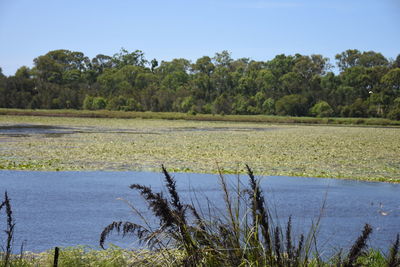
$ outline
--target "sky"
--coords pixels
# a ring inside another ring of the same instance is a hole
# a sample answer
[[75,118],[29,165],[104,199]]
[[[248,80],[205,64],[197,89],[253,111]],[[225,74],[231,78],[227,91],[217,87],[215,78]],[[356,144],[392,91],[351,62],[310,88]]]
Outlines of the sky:
[[255,60],[269,60],[279,54],[293,54],[298,53],[306,55],[319,54],[331,58],[331,63],[335,63],[334,56],[348,49],[381,52],[385,57],[394,59],[400,52],[400,0],[215,0],[141,0],[11,0],[0,0],[0,66],[4,75],[13,75],[18,68],[24,66],[33,67],[33,59],[52,50],[61,49],[83,52],[86,56],[93,58],[98,54],[113,55],[124,48],[129,51],[142,50],[148,60],[155,58],[160,61],[176,58],[185,58],[193,61],[205,55],[212,57],[217,52],[228,50],[234,58],[248,57]]

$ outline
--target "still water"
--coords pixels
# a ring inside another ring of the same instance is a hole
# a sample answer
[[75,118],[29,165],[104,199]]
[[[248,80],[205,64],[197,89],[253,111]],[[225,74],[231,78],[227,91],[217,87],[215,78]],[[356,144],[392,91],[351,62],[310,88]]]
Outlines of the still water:
[[[0,193],[8,192],[13,209],[16,225],[15,248],[25,242],[25,250],[39,252],[59,246],[89,245],[97,249],[100,234],[103,228],[113,221],[128,220],[140,223],[128,206],[121,198],[130,202],[150,218],[150,213],[137,192],[129,189],[129,185],[135,183],[151,186],[154,191],[162,191],[163,177],[161,173],[139,172],[43,172],[21,171],[0,171]],[[360,233],[365,223],[371,224],[374,230],[368,245],[386,250],[400,230],[400,184],[376,183],[320,178],[282,177],[263,177],[261,184],[270,209],[278,223],[285,224],[291,214],[295,233],[305,233],[321,214],[321,207],[326,199],[326,205],[322,213],[322,219],[318,239],[321,250],[331,251],[336,248],[350,246]],[[174,173],[183,202],[189,203],[193,201],[207,211],[207,200],[211,203],[215,215],[224,208],[223,198],[217,175],[200,174]],[[138,242],[133,238],[121,238],[114,236],[109,240],[115,244],[125,247],[138,247]],[[0,230],[5,230],[5,218],[3,210],[0,216]],[[236,176],[226,176],[234,185]],[[242,176],[242,182],[247,183],[246,177]],[[1,235],[0,242],[4,242],[4,234]]]

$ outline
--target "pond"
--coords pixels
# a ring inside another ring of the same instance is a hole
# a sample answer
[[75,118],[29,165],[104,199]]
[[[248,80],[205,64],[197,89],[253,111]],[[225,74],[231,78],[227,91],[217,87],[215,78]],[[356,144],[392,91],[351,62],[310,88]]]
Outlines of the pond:
[[[0,193],[8,192],[13,209],[16,225],[15,247],[19,247],[25,240],[25,250],[39,252],[58,246],[88,245],[97,248],[100,234],[104,227],[113,221],[126,220],[137,221],[127,204],[121,198],[129,201],[150,218],[150,214],[137,192],[129,189],[129,185],[135,183],[151,186],[154,191],[162,191],[163,177],[161,173],[141,172],[102,172],[98,171],[76,172],[0,171]],[[348,247],[359,235],[365,223],[371,224],[374,230],[369,243],[372,247],[386,250],[400,230],[400,184],[362,182],[358,181],[275,176],[277,177],[263,177],[261,184],[269,206],[276,220],[283,225],[292,214],[294,231],[299,233],[308,231],[312,221],[316,221],[321,212],[321,207],[326,199],[326,205],[322,213],[322,220],[318,240],[321,249],[328,251],[340,247]],[[178,189],[182,195],[183,201],[187,203],[193,201],[207,210],[206,198],[212,203],[215,214],[224,209],[218,176],[210,174],[175,173]],[[138,247],[137,239],[112,236],[110,242],[125,247]],[[5,230],[5,218],[2,212],[0,219],[0,230]],[[236,176],[227,176],[230,182],[234,183]],[[241,179],[247,184],[246,175]],[[4,236],[0,239],[3,243]]]

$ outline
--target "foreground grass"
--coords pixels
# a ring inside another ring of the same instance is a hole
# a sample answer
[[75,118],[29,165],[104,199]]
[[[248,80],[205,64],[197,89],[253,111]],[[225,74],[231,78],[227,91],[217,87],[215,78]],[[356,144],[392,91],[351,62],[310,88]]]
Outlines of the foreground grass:
[[[89,247],[78,246],[76,247],[69,247],[61,249],[60,255],[58,261],[58,267],[74,267],[81,266],[104,267],[144,266],[158,266],[162,267],[171,266],[183,266],[178,263],[185,257],[184,252],[177,250],[160,251],[140,250],[129,250],[116,247],[112,247],[105,250],[96,250]],[[20,255],[15,255],[9,265],[11,267],[34,267],[38,266],[45,267],[52,267],[54,262],[54,250],[41,253],[24,253],[21,259]],[[370,249],[365,255],[359,257],[358,262],[361,266],[366,266],[377,267],[388,266],[387,261],[384,254],[378,251]],[[314,260],[310,260],[308,266],[328,266],[344,266],[337,264],[337,259],[333,258],[324,262]],[[249,266],[257,266],[255,265],[246,265]],[[2,264],[1,259],[0,264]]]
[[240,122],[254,122],[273,123],[296,124],[321,124],[344,125],[362,125],[385,126],[395,126],[400,127],[400,121],[391,120],[382,118],[327,118],[305,117],[276,116],[274,115],[230,115],[208,114],[196,114],[169,112],[143,112],[129,111],[131,112],[121,111],[97,110],[96,111],[84,110],[73,110],[69,109],[63,110],[41,110],[19,109],[10,109],[0,108],[0,115],[38,116],[63,117],[99,118],[111,118],[130,119],[134,118],[147,119],[189,120],[200,121],[217,121]]
[[222,167],[224,173],[234,173],[241,170],[238,166],[245,162],[249,163],[257,174],[344,178],[374,181],[400,182],[400,128],[319,126],[234,122],[222,122],[166,120],[122,119],[27,116],[5,116],[0,116],[0,126],[21,124],[42,125],[64,127],[65,134],[0,135],[0,169],[25,170],[157,170],[160,164],[176,167],[173,171],[180,172],[190,172],[211,173],[215,172],[217,164]]
[[[114,246],[112,246],[106,250],[101,250],[95,249],[85,246],[78,246],[74,247],[61,248],[58,260],[58,266],[63,267],[76,267],[80,266],[107,267],[140,266],[179,266],[176,263],[182,256],[179,250],[153,251],[145,249],[137,250],[130,250],[124,249]],[[54,250],[50,250],[42,253],[34,253],[26,252],[21,255],[14,255],[8,266],[12,267],[47,266],[52,267],[54,263]],[[0,258],[0,266],[3,266],[2,261]],[[166,257],[166,255],[170,255],[170,257]]]

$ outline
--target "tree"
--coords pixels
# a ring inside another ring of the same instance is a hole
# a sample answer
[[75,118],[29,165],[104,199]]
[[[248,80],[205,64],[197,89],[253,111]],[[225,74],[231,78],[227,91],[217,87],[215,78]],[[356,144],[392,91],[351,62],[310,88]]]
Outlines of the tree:
[[259,91],[263,91],[265,95],[270,96],[277,97],[278,93],[278,83],[279,85],[278,78],[274,75],[273,75],[272,71],[267,69],[260,69],[262,70],[258,71],[257,76],[255,79],[256,85]]
[[400,68],[400,54],[399,54],[394,61],[392,65],[393,68]]
[[385,88],[396,96],[400,96],[400,68],[396,68],[389,71],[389,72],[382,77],[381,81]]
[[222,94],[218,96],[213,103],[213,113],[225,115],[223,114],[230,114],[231,112],[231,100],[226,94]]
[[302,80],[299,74],[294,72],[290,72],[281,76],[279,80],[282,89],[281,90],[282,95],[295,94],[300,93],[303,86],[302,85]]
[[158,61],[154,58],[155,59],[151,60],[151,72],[153,72],[153,74],[155,69],[158,65]]
[[357,66],[362,66],[367,68],[377,66],[388,66],[389,64],[388,60],[380,53],[377,53],[373,51],[369,51],[361,53],[361,52],[355,49],[351,49],[336,55],[335,58],[337,60],[337,64],[340,70],[343,71],[349,68]]
[[357,66],[345,69],[345,71],[340,74],[340,78],[342,82],[342,85],[353,87],[356,93],[356,97],[364,99],[368,98],[369,94],[369,93],[373,88],[373,83],[371,78],[368,72],[367,73],[367,68],[362,66]]
[[301,76],[301,78],[305,80],[309,80],[315,75],[324,75],[326,71],[326,70],[330,68],[330,65],[328,64],[329,60],[328,58],[325,58],[321,55],[313,55],[309,56],[298,56],[293,67],[293,71],[297,73]]
[[300,116],[305,115],[308,109],[308,105],[307,100],[304,96],[296,94],[290,94],[292,95],[288,95],[284,96],[275,103],[275,107],[277,114],[282,115]]
[[394,120],[400,120],[400,97],[399,97],[394,100],[394,101],[390,111],[389,112],[387,117]]
[[210,76],[214,70],[215,68],[214,64],[212,62],[211,58],[207,56],[204,56],[196,60],[196,63],[192,65],[192,69],[195,71],[205,74],[208,76]]
[[295,62],[295,58],[292,56],[286,56],[285,54],[281,54],[276,56],[275,57],[275,58],[267,62],[266,63],[266,67],[278,78],[285,74],[289,72],[291,72]]
[[187,83],[188,79],[189,81],[189,76],[186,72],[180,71],[174,71],[174,72],[167,74],[162,81],[161,84],[165,87],[169,89],[176,90],[181,86],[182,86]]
[[373,51],[368,51],[362,53],[358,60],[358,64],[361,66],[367,67],[368,68],[378,66],[388,66],[389,64],[388,60],[380,53],[377,53]]
[[216,53],[213,59],[215,61],[215,65],[226,67],[229,67],[233,60],[231,57],[231,53],[226,50],[221,51],[223,52],[217,53]]
[[128,65],[144,67],[147,62],[147,61],[144,56],[144,53],[140,50],[135,50],[134,52],[130,52],[127,50],[123,48],[121,48],[120,52],[115,54],[114,55],[112,60],[115,65],[117,68],[121,68]]
[[43,81],[60,84],[67,83],[69,82],[63,80],[63,76],[64,72],[73,70],[77,70],[78,72],[82,72],[86,71],[90,63],[89,59],[85,57],[83,53],[60,49],[61,50],[57,50],[51,51],[44,55],[38,57],[34,59],[35,70],[38,77],[40,79]]
[[344,71],[345,69],[353,67],[358,65],[358,62],[361,55],[360,51],[356,49],[350,49],[336,55],[335,58],[337,61],[337,65],[341,71]]

